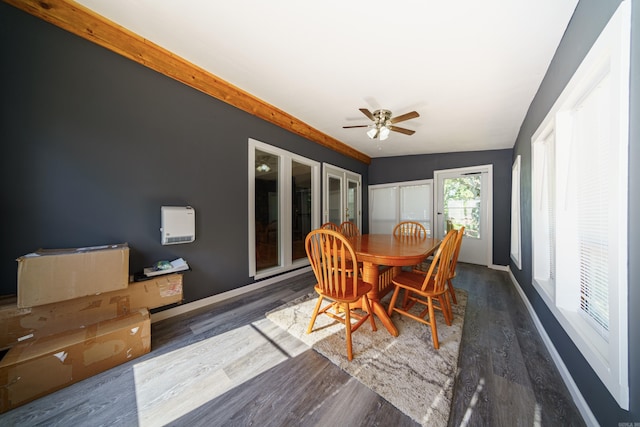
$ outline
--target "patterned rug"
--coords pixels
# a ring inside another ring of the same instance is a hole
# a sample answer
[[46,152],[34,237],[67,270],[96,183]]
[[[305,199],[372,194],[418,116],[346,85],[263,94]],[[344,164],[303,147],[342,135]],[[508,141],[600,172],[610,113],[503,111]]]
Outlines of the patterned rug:
[[[428,326],[396,313],[392,317],[392,321],[399,331],[399,337],[392,337],[376,318],[377,332],[373,332],[368,321],[352,334],[353,351],[354,357],[350,363],[347,358],[344,326],[325,315],[318,316],[312,334],[305,334],[317,297],[315,293],[294,300],[266,314],[268,319],[321,354],[419,423],[426,426],[446,426],[449,416],[467,299],[465,290],[457,290],[458,305],[453,305],[454,319],[452,326],[447,326],[441,313],[436,313],[440,346],[438,350],[434,349],[430,330]],[[382,301],[385,308],[390,295]]]

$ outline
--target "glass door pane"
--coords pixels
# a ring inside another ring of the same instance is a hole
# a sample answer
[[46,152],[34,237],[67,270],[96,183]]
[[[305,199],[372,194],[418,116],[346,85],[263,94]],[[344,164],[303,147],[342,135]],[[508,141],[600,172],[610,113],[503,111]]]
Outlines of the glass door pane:
[[312,173],[311,166],[292,161],[292,259],[294,260],[307,257],[304,245],[305,239],[307,235],[312,229]]
[[329,176],[328,179],[328,221],[333,223],[337,225],[340,225],[342,221],[342,179],[338,177],[333,176]]
[[352,221],[361,229],[361,175],[333,166],[325,164],[323,174],[324,189],[323,190],[323,222],[331,222],[338,225],[345,221]]
[[463,225],[465,228],[465,237],[477,239],[481,238],[480,216],[481,214],[481,174],[444,179],[444,235],[451,229],[458,229]]
[[255,156],[256,160],[255,187],[255,227],[256,249],[256,267],[258,271],[280,265],[280,234],[279,230],[280,218],[279,172],[280,166],[278,156],[256,149]]
[[358,224],[357,218],[359,202],[358,197],[358,182],[356,181],[348,180],[347,185],[347,208],[345,214],[346,220]]

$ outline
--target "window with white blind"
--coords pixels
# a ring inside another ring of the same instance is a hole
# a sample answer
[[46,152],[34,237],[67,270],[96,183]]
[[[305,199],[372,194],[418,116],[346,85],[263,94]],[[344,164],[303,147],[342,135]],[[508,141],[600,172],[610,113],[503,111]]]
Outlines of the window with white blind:
[[623,2],[532,139],[532,214],[533,282],[560,323],[622,408],[629,409],[628,389],[627,234],[629,86],[629,2]]
[[522,269],[521,262],[521,228],[520,205],[520,184],[521,162],[521,156],[518,154],[512,168],[512,188],[511,211],[511,225],[510,254],[513,261],[518,269]]
[[383,184],[369,186],[369,233],[374,234],[391,234],[396,224],[401,221],[415,221],[424,225],[430,237],[432,232],[433,180],[415,181]]

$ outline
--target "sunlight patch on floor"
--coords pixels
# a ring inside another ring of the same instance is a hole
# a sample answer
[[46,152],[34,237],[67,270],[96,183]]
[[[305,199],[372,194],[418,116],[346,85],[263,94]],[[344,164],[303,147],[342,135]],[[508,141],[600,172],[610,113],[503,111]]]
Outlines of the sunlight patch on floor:
[[478,383],[478,384],[469,404],[462,421],[460,425],[462,427],[466,427],[468,424],[472,414],[474,408],[477,403],[480,394],[484,388],[485,380],[484,378],[481,378]]
[[540,404],[536,402],[535,406],[534,415],[534,421],[533,426],[536,427],[540,427],[542,426],[541,417],[541,408]]
[[183,348],[164,354],[134,365],[133,369],[138,411],[138,419],[140,427],[162,426],[175,420],[215,398],[284,361],[305,351],[309,348],[267,320],[259,321],[195,343]]

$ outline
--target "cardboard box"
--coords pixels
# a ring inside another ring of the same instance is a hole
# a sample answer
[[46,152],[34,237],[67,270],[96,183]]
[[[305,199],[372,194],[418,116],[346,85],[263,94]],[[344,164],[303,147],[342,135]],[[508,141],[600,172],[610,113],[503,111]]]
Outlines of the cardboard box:
[[0,363],[0,413],[4,412],[140,356],[149,352],[151,345],[149,310],[142,309],[132,313],[82,328],[20,344],[10,349]]
[[109,291],[127,288],[128,283],[129,271],[129,248],[127,244],[112,245],[86,248],[42,250],[18,258],[18,283],[17,304],[20,308],[37,306]]
[[92,295],[61,302],[28,308],[17,308],[16,303],[16,298],[0,298],[0,349],[8,348],[19,343],[62,332],[126,314],[134,310],[141,308],[153,309],[175,303],[181,303],[183,298],[183,275],[174,273],[139,282],[132,282],[126,289],[108,292],[97,295]]

